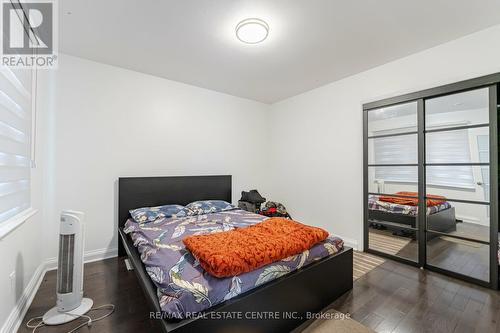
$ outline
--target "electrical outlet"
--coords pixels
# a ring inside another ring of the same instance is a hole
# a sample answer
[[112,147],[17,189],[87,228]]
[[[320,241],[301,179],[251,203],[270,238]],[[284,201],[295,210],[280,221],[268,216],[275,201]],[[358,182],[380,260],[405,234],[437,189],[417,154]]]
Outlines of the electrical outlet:
[[11,291],[14,290],[15,286],[16,278],[16,272],[14,271],[12,271],[9,275],[11,290]]

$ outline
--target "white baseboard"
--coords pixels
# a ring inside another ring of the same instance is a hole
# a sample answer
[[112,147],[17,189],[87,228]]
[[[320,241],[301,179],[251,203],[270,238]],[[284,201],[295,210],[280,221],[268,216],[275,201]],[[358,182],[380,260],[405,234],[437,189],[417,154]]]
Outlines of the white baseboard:
[[[100,249],[88,251],[85,251],[84,258],[84,262],[87,263],[93,262],[110,258],[118,256],[118,248],[110,249],[104,248],[106,249]],[[53,270],[57,268],[57,258],[50,258],[45,261],[46,269],[45,271]]]
[[16,305],[9,315],[6,321],[3,325],[0,331],[2,333],[8,333],[17,332],[18,329],[41,283],[45,274],[45,266],[42,262],[38,267],[34,273],[32,278],[24,290],[21,296]]
[[[36,270],[28,284],[24,290],[23,293],[0,330],[0,333],[8,333],[17,332],[18,329],[37,292],[46,272],[57,268],[57,258],[50,258],[41,263]],[[118,248],[110,249],[104,249],[86,251],[84,255],[84,262],[87,263],[106,259],[116,257],[118,253]]]
[[486,222],[481,222],[481,220],[479,218],[475,217],[460,215],[458,215],[457,214],[456,219],[461,220],[464,222],[481,225],[490,227],[489,226],[489,220],[488,218]]

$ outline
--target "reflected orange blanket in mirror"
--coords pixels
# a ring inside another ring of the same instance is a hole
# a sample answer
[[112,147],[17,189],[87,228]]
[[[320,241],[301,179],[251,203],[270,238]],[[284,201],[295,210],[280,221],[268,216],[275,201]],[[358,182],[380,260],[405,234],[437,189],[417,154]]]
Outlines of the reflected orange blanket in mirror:
[[320,228],[304,225],[298,222],[283,218],[273,217],[251,226],[228,231],[210,234],[189,236],[183,239],[185,246],[198,260],[202,268],[212,275],[220,278],[238,275],[258,268],[262,266],[302,252],[309,249],[317,243],[324,240],[328,237],[328,232]]
[[[406,205],[417,206],[418,204],[418,198],[407,198],[388,196],[380,196],[378,200],[402,205]],[[445,197],[437,195],[433,195],[427,194],[426,204],[429,208],[429,206],[434,206],[442,204],[445,202]],[[402,191],[395,193],[395,195],[418,196],[418,192],[411,192]]]

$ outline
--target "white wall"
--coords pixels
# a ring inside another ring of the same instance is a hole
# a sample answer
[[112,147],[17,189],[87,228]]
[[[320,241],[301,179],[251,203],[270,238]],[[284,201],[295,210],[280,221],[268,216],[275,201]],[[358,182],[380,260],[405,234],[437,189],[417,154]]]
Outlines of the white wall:
[[270,131],[273,152],[271,161],[273,181],[272,197],[286,204],[294,218],[326,228],[331,232],[362,245],[363,176],[362,169],[362,104],[367,102],[433,87],[500,71],[500,29],[499,25],[361,73],[272,105],[270,123],[280,124]]
[[[43,255],[40,249],[42,221],[42,212],[39,210],[37,214],[28,220],[18,228],[5,237],[0,242],[0,250],[2,254],[2,263],[0,267],[0,298],[0,332],[3,324],[9,321],[15,320],[21,310],[34,286],[29,285],[36,282],[36,278],[32,281],[33,277],[37,275],[37,271],[43,260]],[[15,272],[15,279],[11,282],[10,277],[11,272]],[[41,209],[38,202],[33,204]],[[12,311],[16,311],[11,315]]]
[[44,77],[50,90],[44,94],[52,96],[48,104],[51,155],[49,159],[50,184],[47,188],[48,202],[48,218],[45,222],[48,258],[56,256],[58,227],[58,216],[61,210],[69,208],[86,212],[86,251],[96,251],[111,254],[117,249],[117,179],[121,176],[151,176],[233,174],[233,202],[240,198],[240,190],[254,188],[264,189],[267,184],[262,177],[267,169],[267,157],[261,153],[268,141],[264,125],[269,109],[267,105],[151,76],[66,55],[61,55],[58,70]]

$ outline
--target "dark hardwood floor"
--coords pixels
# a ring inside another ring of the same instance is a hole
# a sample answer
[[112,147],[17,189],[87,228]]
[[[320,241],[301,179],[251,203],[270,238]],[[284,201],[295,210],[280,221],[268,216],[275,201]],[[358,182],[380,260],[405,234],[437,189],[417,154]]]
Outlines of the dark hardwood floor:
[[[109,317],[93,323],[91,328],[84,327],[77,331],[79,333],[83,332],[106,333],[116,332],[125,333],[132,332],[136,333],[149,332],[158,332],[159,328],[154,321],[149,319],[149,307],[133,271],[127,271],[123,260],[113,258],[84,265],[84,296],[93,299],[95,306],[111,303],[115,305],[115,312]],[[25,326],[28,319],[36,316],[40,316],[56,304],[56,270],[47,272],[39,289],[24,319],[18,332],[25,333],[33,331]],[[36,330],[37,333],[65,333],[84,321],[83,319],[58,326],[43,327]],[[90,312],[91,317],[95,318],[104,315],[105,311]]]
[[350,313],[353,319],[378,332],[396,332],[400,333],[411,332],[500,332],[500,292],[484,288],[435,273],[387,260],[387,261],[356,281],[352,291],[344,295],[331,305],[340,312]]
[[[437,274],[388,260],[356,281],[353,290],[347,293],[334,302],[331,306],[339,311],[351,314],[353,319],[379,332],[500,332],[500,293]],[[114,258],[85,265],[85,281],[84,286],[85,296],[92,298],[95,305],[110,303],[116,304],[115,313],[109,317],[93,324],[92,328],[83,327],[79,332],[119,333],[128,332],[159,332],[154,320],[149,320],[149,309],[134,273],[126,270],[123,260]],[[55,271],[50,271],[46,275],[26,316],[18,332],[32,332],[24,326],[28,318],[41,315],[55,304],[55,288],[56,278]],[[54,327],[43,327],[36,332],[67,332],[81,321]]]

